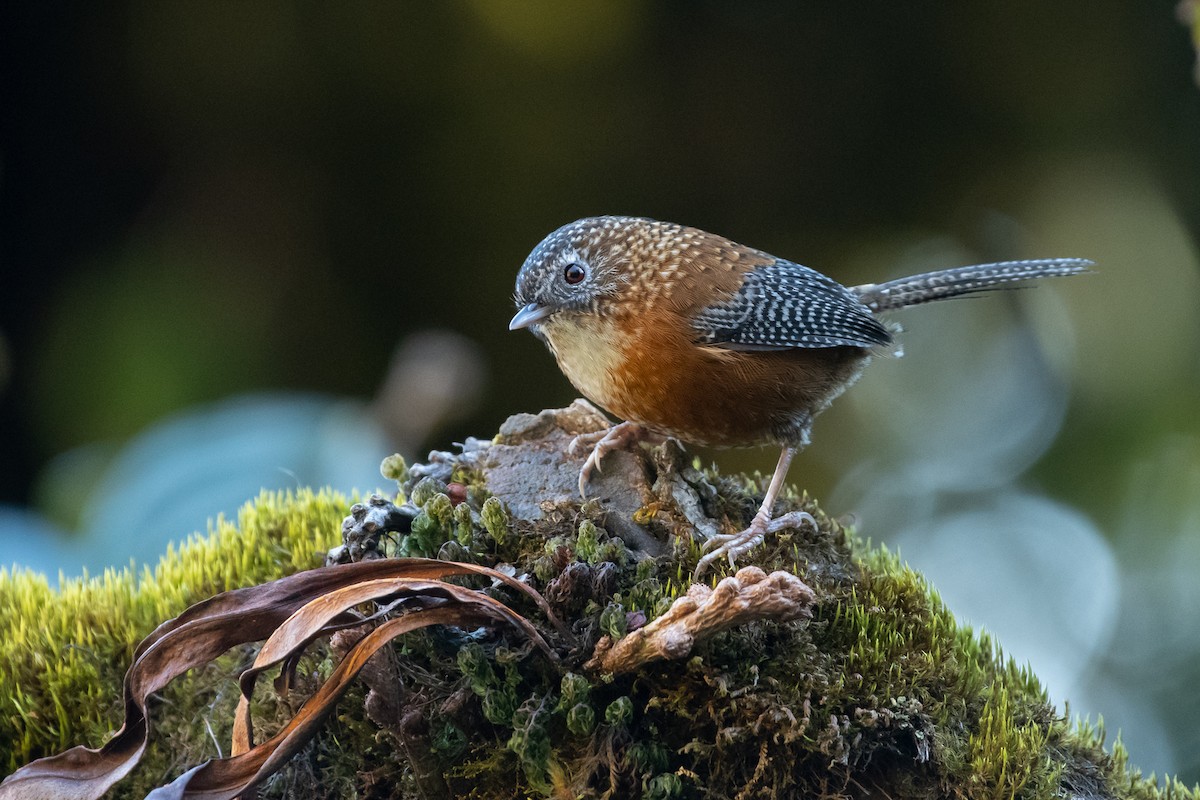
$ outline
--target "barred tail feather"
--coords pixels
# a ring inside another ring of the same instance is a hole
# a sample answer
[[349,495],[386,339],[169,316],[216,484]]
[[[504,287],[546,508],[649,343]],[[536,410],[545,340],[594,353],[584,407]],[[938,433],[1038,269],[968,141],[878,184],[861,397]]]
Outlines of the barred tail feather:
[[1078,258],[1058,258],[1013,261],[962,267],[925,273],[880,284],[870,284],[852,287],[863,303],[873,311],[879,312],[988,290],[1006,285],[1040,278],[1065,276],[1087,272],[1094,262]]

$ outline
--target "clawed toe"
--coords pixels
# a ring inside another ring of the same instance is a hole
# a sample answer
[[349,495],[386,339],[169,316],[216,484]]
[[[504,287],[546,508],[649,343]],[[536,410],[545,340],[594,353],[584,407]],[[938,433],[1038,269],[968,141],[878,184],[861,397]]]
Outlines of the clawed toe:
[[593,471],[601,472],[600,464],[605,455],[611,452],[641,441],[648,434],[640,425],[630,422],[622,422],[605,431],[591,432],[577,435],[572,441],[568,448],[571,455],[578,456],[583,447],[592,446],[591,451],[581,468],[579,477],[578,486],[581,498],[586,499],[586,486]]
[[775,533],[790,528],[798,528],[805,524],[810,525],[815,531],[818,527],[817,521],[810,513],[802,511],[797,511],[784,514],[770,521],[767,526],[766,533]]
[[568,453],[573,457],[579,457],[586,451],[591,449],[609,433],[608,429],[605,430],[579,434],[574,437],[568,446]]
[[588,456],[581,468],[578,479],[578,490],[581,498],[586,499],[586,486],[590,479],[593,472],[602,472],[600,465],[600,458],[596,454],[600,451],[598,446]]
[[752,527],[737,534],[727,534],[715,536],[709,539],[702,548],[706,554],[699,560],[693,576],[694,580],[698,580],[703,573],[714,563],[723,558],[727,558],[732,569],[735,565],[738,557],[761,543],[764,538],[764,532],[759,532]]
[[736,534],[723,534],[712,537],[704,543],[701,549],[705,553],[699,561],[694,574],[694,580],[698,580],[703,573],[714,563],[722,558],[728,558],[731,569],[735,567],[737,558],[763,543],[767,534],[775,533],[788,528],[795,528],[807,523],[816,529],[817,525],[815,518],[807,512],[798,511],[788,513],[774,519],[768,519],[760,514],[755,517],[750,527]]

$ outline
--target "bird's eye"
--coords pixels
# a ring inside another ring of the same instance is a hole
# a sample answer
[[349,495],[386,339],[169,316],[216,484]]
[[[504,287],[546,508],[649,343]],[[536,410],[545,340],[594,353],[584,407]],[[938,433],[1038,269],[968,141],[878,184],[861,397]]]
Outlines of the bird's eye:
[[565,267],[563,274],[564,279],[568,284],[573,285],[580,283],[586,278],[586,270],[578,263],[572,262]]

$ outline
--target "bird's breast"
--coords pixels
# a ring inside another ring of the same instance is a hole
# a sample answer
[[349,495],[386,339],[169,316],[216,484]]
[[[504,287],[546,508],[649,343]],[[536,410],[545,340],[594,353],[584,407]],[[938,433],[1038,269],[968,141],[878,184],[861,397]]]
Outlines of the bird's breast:
[[619,391],[616,382],[621,370],[625,336],[616,320],[590,315],[580,315],[572,318],[552,318],[543,323],[541,330],[561,370],[574,386],[590,400],[617,413],[612,405]]
[[716,446],[750,446],[772,443],[803,444],[812,419],[855,378],[867,358],[866,349],[846,347],[760,352],[745,352],[696,345],[690,327],[677,320],[649,316],[617,318],[582,315],[574,319],[556,319],[542,329],[563,373],[586,397],[620,417],[692,443]]

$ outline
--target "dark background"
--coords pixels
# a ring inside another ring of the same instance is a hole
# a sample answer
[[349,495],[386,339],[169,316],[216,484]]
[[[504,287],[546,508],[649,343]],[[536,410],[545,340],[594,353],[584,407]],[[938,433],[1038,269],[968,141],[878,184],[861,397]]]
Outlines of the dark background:
[[[944,593],[973,622],[1016,638],[1032,624],[1002,609],[1014,595],[1039,605],[1060,589],[1062,627],[1040,644],[1008,650],[1039,667],[1079,652],[1054,700],[1123,729],[1136,764],[1200,780],[1200,91],[1194,82],[1195,50],[1170,4],[1072,0],[1056,3],[6,3],[0,12],[0,500],[25,528],[85,540],[113,462],[168,415],[202,414],[225,397],[251,394],[342,401],[366,416],[392,414],[390,446],[415,456],[468,435],[489,435],[508,414],[565,404],[576,394],[528,334],[507,334],[512,280],[528,250],[565,222],[596,213],[638,214],[696,225],[860,283],[906,272],[1009,257],[1090,256],[1099,272],[1049,287],[905,315],[909,358],[883,363],[817,425],[814,446],[793,467],[792,481],[822,497],[832,512],[861,514],[864,532],[893,545],[893,533],[928,528],[992,507],[990,520],[1012,518],[1005,497],[1070,515],[1099,567],[1071,549],[1012,558],[1016,575],[982,605]],[[384,379],[398,342],[409,342],[399,380],[411,389],[443,379],[447,388],[422,422],[404,427],[413,399],[389,402]],[[979,451],[1014,436],[1013,452],[975,458],[970,487],[940,477],[898,489],[930,457]],[[940,587],[939,555],[918,535],[894,539]],[[775,453],[703,454],[726,467],[770,469]],[[1042,517],[1034,544],[1072,541]],[[1097,610],[1083,644],[1071,639],[1088,608]],[[988,536],[989,527],[969,526],[955,541]],[[907,498],[870,514],[871,498]]]

